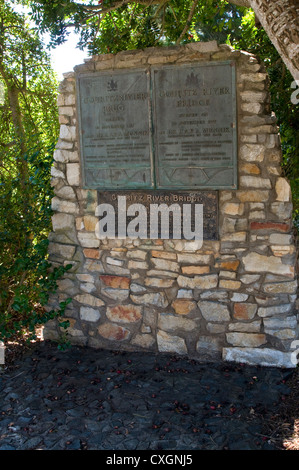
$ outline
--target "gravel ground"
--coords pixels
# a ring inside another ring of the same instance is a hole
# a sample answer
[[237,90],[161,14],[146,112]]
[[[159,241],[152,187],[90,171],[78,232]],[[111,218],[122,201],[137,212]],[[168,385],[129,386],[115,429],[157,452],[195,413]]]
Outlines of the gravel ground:
[[38,341],[28,346],[12,345],[7,348],[6,364],[0,371],[0,450],[99,450],[136,451],[141,450],[160,451],[235,450],[299,450],[299,416],[298,369],[290,370],[249,366],[243,364],[221,363],[202,364],[191,359],[168,355],[98,350],[76,347],[63,351],[58,350],[56,344],[46,341]]

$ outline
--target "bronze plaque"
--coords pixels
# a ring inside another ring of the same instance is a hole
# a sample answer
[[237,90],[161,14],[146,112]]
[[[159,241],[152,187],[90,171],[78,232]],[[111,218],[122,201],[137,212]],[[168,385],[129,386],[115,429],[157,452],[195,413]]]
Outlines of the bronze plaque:
[[[114,218],[115,238],[125,238],[130,235],[129,229],[132,224],[136,227],[137,221],[144,224],[145,231],[140,233],[140,227],[137,226],[137,233],[139,229],[139,238],[155,239],[159,238],[170,239],[200,239],[197,229],[199,220],[196,220],[197,208],[202,205],[202,240],[218,240],[218,191],[143,191],[138,190],[134,191],[98,191],[98,209],[103,208],[95,213],[106,218],[107,211],[111,211]],[[154,217],[158,212],[158,218]],[[158,226],[154,225],[158,220]],[[179,223],[175,226],[176,221]]]
[[226,63],[216,63],[173,66],[166,66],[153,69],[155,144],[156,173],[157,187],[173,189],[219,188],[237,188],[236,118],[236,110],[234,64],[230,62]]
[[83,75],[77,77],[79,113],[79,126],[82,170],[84,187],[92,189],[141,188],[147,188],[152,186],[152,160],[151,133],[149,117],[149,102],[150,98],[148,72],[144,70],[137,70],[133,71],[112,71],[108,73],[103,72],[90,75]]

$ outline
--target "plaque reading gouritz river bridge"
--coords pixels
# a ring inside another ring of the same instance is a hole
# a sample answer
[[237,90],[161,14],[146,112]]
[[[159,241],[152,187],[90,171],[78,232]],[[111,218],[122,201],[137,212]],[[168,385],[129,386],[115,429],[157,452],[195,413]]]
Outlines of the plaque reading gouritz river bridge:
[[167,189],[188,190],[237,188],[237,149],[235,79],[235,68],[232,62],[211,63],[201,64],[189,64],[157,67],[134,70],[119,70],[77,75],[79,132],[83,183],[85,188],[102,190],[129,189]]
[[[139,233],[140,238],[193,239],[197,230],[196,209],[197,205],[202,205],[202,230],[200,239],[205,240],[218,240],[218,196],[217,191],[173,191],[169,190],[149,191],[142,190],[130,191],[118,191],[98,191],[98,202],[104,209],[100,215],[105,217],[110,205],[113,213],[113,221],[115,238],[127,238],[130,225],[134,224],[134,230]],[[144,232],[142,235],[140,226],[144,221]],[[167,234],[163,236],[163,225],[166,230]]]

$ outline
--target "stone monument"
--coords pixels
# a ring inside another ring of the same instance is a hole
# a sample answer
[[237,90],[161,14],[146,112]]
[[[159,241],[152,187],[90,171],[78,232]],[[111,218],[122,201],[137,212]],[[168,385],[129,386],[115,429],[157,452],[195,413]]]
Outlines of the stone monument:
[[[281,145],[275,117],[271,114],[267,74],[255,56],[213,42],[165,48],[153,48],[96,56],[75,67],[73,72],[64,74],[58,98],[60,129],[52,170],[52,182],[55,192],[49,250],[51,263],[55,266],[71,264],[72,268],[60,279],[58,293],[50,299],[49,309],[68,298],[72,299],[65,312],[71,343],[96,348],[174,353],[205,361],[223,360],[281,367],[296,367],[295,347],[298,336],[296,309],[297,277],[297,260],[290,187],[281,170]],[[57,320],[52,320],[45,325],[44,338],[57,340],[60,332]]]

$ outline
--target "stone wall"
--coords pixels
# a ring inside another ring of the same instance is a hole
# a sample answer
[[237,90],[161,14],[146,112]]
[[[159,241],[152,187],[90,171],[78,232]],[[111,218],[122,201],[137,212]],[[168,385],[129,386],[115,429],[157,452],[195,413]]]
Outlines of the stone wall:
[[[61,129],[54,156],[55,162],[52,168],[52,183],[55,190],[53,201],[53,231],[50,235],[50,260],[54,266],[71,264],[72,268],[59,283],[59,291],[51,300],[49,309],[71,296],[72,300],[64,315],[70,321],[69,334],[72,343],[98,348],[166,352],[189,356],[201,360],[226,360],[273,366],[294,367],[291,357],[293,342],[299,335],[295,308],[297,287],[296,268],[296,249],[292,224],[292,203],[289,183],[281,175],[281,146],[276,121],[270,110],[269,103],[268,79],[263,66],[250,54],[233,50],[228,46],[210,42],[167,48],[150,48],[143,51],[131,51],[94,57],[65,75],[61,84],[58,100]],[[219,241],[205,241],[202,246],[197,241],[175,240],[100,240],[95,236],[97,191],[83,189],[80,185],[79,145],[77,136],[76,95],[75,74],[102,70],[141,67],[148,65],[215,61],[232,60],[236,61],[238,117],[238,190],[219,190]],[[53,320],[46,325],[44,337],[57,340],[59,333],[57,322]]]

